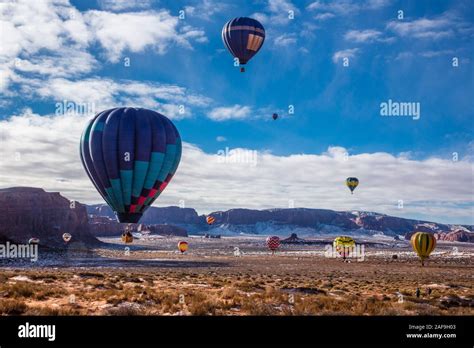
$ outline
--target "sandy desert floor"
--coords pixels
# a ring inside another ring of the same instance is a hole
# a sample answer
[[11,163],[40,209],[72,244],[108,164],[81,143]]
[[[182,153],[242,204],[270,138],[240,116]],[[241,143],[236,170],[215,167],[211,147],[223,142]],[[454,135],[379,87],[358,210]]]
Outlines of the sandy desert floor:
[[[265,249],[263,237],[231,237],[219,239],[206,239],[198,237],[183,238],[189,242],[190,250],[182,256],[177,250],[178,238],[149,237],[136,240],[130,245],[123,245],[118,238],[101,239],[108,244],[98,249],[86,250],[79,244],[71,243],[67,252],[42,254],[37,262],[0,263],[0,314],[5,315],[323,315],[474,315],[474,244],[440,242],[424,268],[419,261],[406,241],[373,243],[367,240],[363,257],[354,258],[345,263],[339,258],[325,257],[324,241],[316,245],[286,245],[273,255]],[[420,297],[415,296],[416,288],[420,288]]]

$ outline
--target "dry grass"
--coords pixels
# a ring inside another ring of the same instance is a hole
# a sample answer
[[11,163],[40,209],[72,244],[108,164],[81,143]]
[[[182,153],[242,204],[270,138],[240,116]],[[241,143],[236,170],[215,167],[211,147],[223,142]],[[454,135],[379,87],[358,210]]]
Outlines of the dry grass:
[[[276,257],[260,259],[240,258],[235,266],[221,269],[197,268],[159,268],[119,269],[105,268],[99,272],[68,269],[36,269],[6,270],[0,274],[0,315],[194,315],[457,315],[474,315],[474,294],[472,282],[473,265],[462,266],[443,264],[422,270],[416,265],[407,263],[382,263],[375,261],[363,263],[342,264],[334,260],[316,263],[314,259]],[[415,291],[418,286],[421,290],[421,296],[417,299]],[[425,289],[432,285],[432,293],[428,295]],[[401,294],[404,302],[398,302]]]

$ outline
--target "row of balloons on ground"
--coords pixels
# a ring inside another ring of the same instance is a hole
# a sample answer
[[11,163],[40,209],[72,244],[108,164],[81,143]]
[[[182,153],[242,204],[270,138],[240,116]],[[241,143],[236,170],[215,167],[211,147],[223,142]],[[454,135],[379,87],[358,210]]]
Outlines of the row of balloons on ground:
[[[421,260],[422,265],[424,265],[424,260],[429,257],[429,256],[436,246],[436,239],[432,234],[424,232],[415,232],[411,238],[411,244],[415,252],[417,253]],[[333,246],[338,253],[342,256],[344,260],[352,253],[355,247],[356,243],[352,237],[344,236],[338,236],[333,242]],[[277,236],[269,236],[266,240],[266,246],[274,253],[281,245],[281,239]],[[122,234],[122,241],[126,243],[133,243],[133,235],[128,231]],[[178,250],[183,253],[187,251],[189,246],[186,241],[180,241],[178,244]],[[68,233],[63,233],[62,238],[66,244],[72,239],[72,235]],[[40,240],[37,238],[30,238],[29,244],[39,244]],[[208,221],[213,221],[214,218],[209,216]]]
[[[411,238],[411,244],[414,250],[420,258],[422,266],[424,266],[424,260],[427,259],[436,246],[436,239],[432,234],[424,232],[415,232]],[[356,244],[355,240],[351,237],[347,236],[337,236],[333,242],[333,246],[337,253],[345,260],[354,251]],[[273,253],[279,249],[281,244],[281,239],[277,236],[269,236],[266,240],[266,246]],[[190,245],[185,241],[178,241],[178,250],[182,253],[186,252]],[[130,232],[127,232],[122,235],[122,241],[126,243],[133,243],[133,237]]]

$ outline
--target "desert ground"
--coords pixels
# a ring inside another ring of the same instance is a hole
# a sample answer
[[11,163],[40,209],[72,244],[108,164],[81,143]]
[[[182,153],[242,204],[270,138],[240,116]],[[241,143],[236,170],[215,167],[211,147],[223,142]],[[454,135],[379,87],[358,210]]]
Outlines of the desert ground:
[[[2,260],[0,264],[0,315],[474,315],[474,244],[441,242],[423,267],[406,241],[368,240],[358,241],[364,245],[364,255],[350,258],[348,263],[337,257],[327,257],[324,247],[332,242],[330,237],[312,245],[284,245],[273,254],[265,248],[265,236],[224,237],[220,239],[208,239],[200,237],[177,238],[152,236],[140,236],[131,244],[124,245],[119,238],[103,238],[104,246],[91,250],[78,243],[69,243],[67,252],[40,251],[39,261]],[[186,240],[191,248],[183,255],[177,250],[178,240]],[[421,293],[416,296],[417,287]]]

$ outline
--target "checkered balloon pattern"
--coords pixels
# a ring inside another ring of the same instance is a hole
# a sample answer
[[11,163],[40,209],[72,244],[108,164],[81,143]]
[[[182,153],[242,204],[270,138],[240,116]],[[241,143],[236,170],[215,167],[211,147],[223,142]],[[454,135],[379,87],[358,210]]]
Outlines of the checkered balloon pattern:
[[274,251],[278,249],[280,245],[280,238],[276,236],[271,236],[266,239],[266,242],[267,246],[270,250]]

